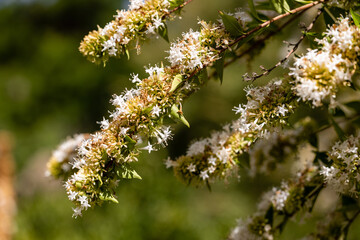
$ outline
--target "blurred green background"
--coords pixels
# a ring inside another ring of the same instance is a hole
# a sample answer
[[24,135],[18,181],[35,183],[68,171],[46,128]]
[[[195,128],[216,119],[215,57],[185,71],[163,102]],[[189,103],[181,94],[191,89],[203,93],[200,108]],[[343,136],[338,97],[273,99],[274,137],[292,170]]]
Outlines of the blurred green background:
[[[215,183],[211,192],[204,188],[187,187],[176,180],[171,171],[165,168],[163,161],[168,155],[175,157],[184,153],[191,139],[208,136],[210,130],[217,129],[235,117],[231,109],[245,99],[241,76],[249,67],[245,60],[235,63],[226,70],[223,84],[213,81],[185,103],[184,112],[192,127],[188,129],[180,125],[176,126],[174,139],[167,148],[152,154],[143,154],[135,167],[144,180],[123,182],[118,188],[119,204],[108,204],[86,212],[82,218],[72,219],[71,205],[61,184],[44,176],[46,162],[54,148],[68,136],[76,133],[91,132],[100,128],[96,123],[112,110],[109,100],[112,94],[118,94],[125,88],[131,88],[132,84],[128,79],[132,71],[144,76],[144,66],[156,64],[163,60],[168,54],[164,51],[170,47],[164,40],[155,38],[144,44],[141,55],[137,57],[133,51],[131,60],[113,60],[104,68],[88,62],[77,50],[81,39],[98,25],[103,26],[112,19],[116,9],[127,8],[128,1],[117,0],[76,0],[12,1],[0,1],[0,129],[10,132],[14,140],[13,152],[16,163],[17,212],[13,230],[15,239],[187,239],[225,239],[238,218],[245,217],[254,211],[261,192],[268,189],[290,173],[280,172],[271,177],[252,179],[243,174],[240,180],[233,179],[228,183]],[[169,24],[169,37],[174,40],[190,28],[197,28],[197,17],[207,20],[217,19],[218,10],[231,11],[237,7],[243,7],[244,1],[195,0],[184,11],[182,20],[177,19]],[[286,53],[287,48],[280,39],[298,36],[297,32],[288,31],[275,38],[253,64],[257,71],[259,65],[269,66]],[[295,234],[304,235],[308,228],[295,226],[285,233],[284,239],[294,239]],[[271,78],[284,71],[280,69]]]

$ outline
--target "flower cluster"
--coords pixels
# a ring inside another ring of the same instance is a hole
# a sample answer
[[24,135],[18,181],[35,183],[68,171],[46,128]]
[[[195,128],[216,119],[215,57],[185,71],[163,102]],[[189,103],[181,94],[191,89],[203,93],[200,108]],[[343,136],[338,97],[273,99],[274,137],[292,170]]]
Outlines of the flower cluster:
[[230,240],[264,240],[273,240],[274,238],[272,228],[271,226],[266,219],[262,216],[255,216],[249,218],[245,220],[238,220],[238,224],[232,231],[229,237],[227,238]]
[[182,1],[156,0],[130,0],[129,10],[118,10],[114,20],[108,23],[104,28],[98,27],[98,30],[95,30],[89,33],[89,35],[85,36],[79,47],[80,52],[92,62],[106,64],[110,56],[111,57],[119,57],[124,54],[128,54],[128,49],[136,48],[139,54],[140,50],[140,42],[146,39],[146,36],[167,31],[166,30],[165,20],[172,17],[171,13],[174,8],[181,7]]
[[261,87],[249,87],[246,89],[247,103],[234,108],[235,114],[240,114],[240,118],[225,126],[223,131],[215,132],[208,138],[192,143],[188,149],[187,154],[178,158],[174,163],[166,165],[174,167],[175,175],[185,182],[191,182],[195,184],[207,183],[210,180],[217,178],[223,178],[229,175],[229,174],[239,162],[238,157],[244,152],[248,151],[249,147],[259,138],[266,136],[269,130],[277,126],[285,124],[289,115],[298,104],[287,80],[278,80]]
[[332,104],[334,104],[338,88],[342,86],[350,86],[351,79],[354,74],[357,67],[357,57],[360,56],[360,29],[351,23],[349,18],[340,18],[337,23],[332,26],[326,31],[324,39],[316,39],[321,46],[321,50],[316,49],[310,50],[303,56],[296,59],[294,66],[291,70],[290,75],[294,77],[294,89],[299,97],[305,101],[311,101],[314,107],[322,106],[324,99],[329,98]]
[[[77,152],[76,160],[73,165],[77,171],[67,179],[65,186],[70,200],[75,203],[74,216],[80,216],[83,210],[106,201],[116,202],[115,189],[120,179],[141,178],[131,166],[131,162],[137,161],[138,154],[143,150],[150,152],[155,151],[158,147],[167,145],[167,141],[172,137],[170,127],[164,125],[164,121],[170,118],[188,125],[188,123],[183,115],[181,107],[182,102],[199,88],[205,81],[202,69],[211,66],[217,59],[219,54],[230,46],[234,41],[226,31],[221,23],[206,23],[200,20],[201,28],[198,32],[191,31],[183,35],[184,39],[178,39],[176,43],[172,44],[172,51],[176,47],[183,57],[177,63],[170,66],[155,66],[146,68],[147,78],[140,80],[138,75],[133,74],[130,80],[136,84],[136,88],[124,91],[121,95],[115,95],[111,101],[116,108],[110,115],[110,119],[104,119],[100,122],[101,130],[82,143]],[[170,51],[169,59],[175,59],[174,52]],[[194,60],[194,64],[189,63]]]
[[314,129],[314,122],[310,118],[306,118],[298,122],[294,129],[283,129],[285,130],[278,129],[266,136],[266,138],[260,139],[249,149],[248,153],[249,153],[250,165],[249,174],[254,177],[257,174],[268,174],[277,168],[278,165],[285,162],[285,160],[295,156],[302,142],[306,141],[309,133]]
[[[183,71],[193,70],[197,68],[202,68],[215,60],[219,59],[216,49],[220,49],[229,45],[229,35],[220,18],[218,24],[208,23],[204,21],[200,20],[199,23],[202,27],[201,32],[189,30],[189,32],[182,34],[182,39],[178,39],[177,43],[172,43],[170,49],[168,59],[172,67],[178,68]],[[236,18],[238,22],[245,30],[246,26],[247,16],[245,12],[238,10],[235,14],[227,14]],[[214,41],[207,35],[211,35],[217,41]]]
[[[306,169],[298,174],[294,179],[288,182],[283,182],[279,188],[274,187],[272,190],[264,194],[261,201],[258,206],[257,212],[245,221],[239,221],[237,226],[232,231],[228,239],[235,240],[249,239],[260,240],[266,240],[273,239],[288,218],[294,215],[301,210],[307,211],[311,211],[313,205],[306,204],[311,201],[313,203],[322,188],[322,179],[317,173],[317,168],[312,167]],[[282,219],[282,223],[277,220]]]
[[76,151],[81,144],[85,139],[89,138],[89,134],[79,134],[68,139],[59,145],[52,155],[50,159],[47,164],[47,170],[45,174],[48,176],[52,176],[57,179],[60,178],[65,179],[75,172],[76,165],[74,165],[76,155]]
[[327,184],[336,191],[343,193],[349,193],[358,196],[360,187],[360,158],[359,154],[360,138],[358,137],[350,136],[344,141],[336,142],[329,153],[329,159],[332,163],[331,166],[323,166],[320,172],[324,177]]

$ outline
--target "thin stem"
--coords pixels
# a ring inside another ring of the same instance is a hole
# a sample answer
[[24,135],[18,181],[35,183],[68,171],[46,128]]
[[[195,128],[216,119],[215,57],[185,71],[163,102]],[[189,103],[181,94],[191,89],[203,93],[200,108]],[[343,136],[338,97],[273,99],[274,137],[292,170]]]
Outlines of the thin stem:
[[175,12],[180,9],[184,7],[188,4],[194,0],[189,0],[187,1],[175,8],[168,12],[168,14],[164,15],[164,16],[172,14],[174,12]]
[[272,23],[290,15],[292,15],[302,11],[308,9],[321,3],[323,3],[327,0],[320,0],[302,6],[294,9],[288,12],[277,16],[263,23],[246,33],[239,37],[231,44],[230,43],[230,47],[234,45],[240,41],[241,40],[252,34],[265,27],[266,27]]
[[[260,45],[264,43],[265,41],[269,39],[273,36],[281,31],[285,28],[291,23],[295,20],[302,14],[307,10],[304,10],[297,15],[295,15],[290,19],[282,25],[275,31],[273,31],[268,34],[264,37],[254,42],[252,45],[242,52],[234,56],[229,60],[225,62],[224,67],[226,67],[230,65],[240,58],[248,54],[255,49]],[[216,75],[216,71],[214,71],[210,74],[209,78],[211,78],[215,76]]]
[[[359,118],[360,118],[360,114],[359,116],[358,114],[354,116],[349,118],[345,118],[335,123],[339,124],[349,121],[353,121]],[[334,124],[330,124],[326,125],[322,127],[313,133],[316,134],[326,130],[327,129],[331,128],[333,125]]]
[[[319,4],[322,3],[326,2],[328,0],[320,0],[302,6],[294,9],[286,13],[277,16],[263,23],[249,31],[237,38],[230,44],[229,44],[228,48],[222,49],[219,52],[219,56],[223,53],[229,48],[233,46],[242,40],[261,29],[266,27],[272,23],[277,21],[285,17],[292,15],[310,8]],[[201,68],[197,69],[190,74],[189,78],[193,77],[194,76],[204,68],[209,66],[211,64],[206,64],[208,65],[205,65]]]
[[353,223],[360,213],[360,209],[358,210],[357,210],[353,217],[349,219],[347,223],[344,228],[345,239],[347,239],[347,235],[350,227],[352,223]]
[[255,81],[257,79],[269,74],[270,73],[275,69],[285,63],[291,55],[292,54],[297,50],[299,46],[305,38],[307,34],[313,27],[315,23],[320,16],[323,12],[323,8],[322,8],[318,10],[317,14],[313,20],[310,24],[305,30],[300,38],[297,43],[295,43],[293,48],[288,53],[285,57],[272,67],[268,69],[263,68],[264,72],[261,74],[256,74],[250,77],[253,80],[251,81]]

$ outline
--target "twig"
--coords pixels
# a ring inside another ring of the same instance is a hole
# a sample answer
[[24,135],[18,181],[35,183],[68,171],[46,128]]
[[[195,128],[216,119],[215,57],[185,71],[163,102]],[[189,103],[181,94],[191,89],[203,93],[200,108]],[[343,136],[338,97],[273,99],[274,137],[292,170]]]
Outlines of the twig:
[[285,63],[291,55],[292,54],[297,50],[299,46],[305,38],[307,34],[313,27],[315,23],[322,13],[323,12],[323,8],[322,8],[318,10],[317,14],[313,20],[310,24],[305,30],[300,38],[297,43],[294,44],[294,46],[285,57],[272,67],[268,69],[263,68],[262,70],[264,71],[263,73],[259,74],[254,73],[252,76],[248,76],[248,74],[245,74],[243,77],[245,81],[246,79],[244,78],[248,78],[254,82],[257,79],[269,74],[270,73],[275,69]]
[[[239,54],[237,54],[234,56],[229,60],[225,62],[224,67],[226,67],[230,65],[236,61],[238,59],[248,54],[255,49],[256,49],[256,47],[262,44],[273,36],[281,31],[285,28],[291,23],[295,20],[308,9],[304,10],[297,15],[295,15],[290,19],[282,25],[277,29],[276,30],[271,32],[264,37],[256,41],[248,48],[244,51]],[[215,76],[216,74],[216,70],[209,75],[209,78],[211,78]]]
[[[239,37],[231,44],[230,43],[230,47],[234,45],[243,39],[254,33],[263,28],[266,27],[272,23],[290,15],[292,15],[302,11],[308,9],[321,3],[323,3],[327,1],[325,0],[320,0],[302,6],[289,11],[289,12],[279,15],[263,23],[246,33]],[[225,49],[221,51],[225,51],[227,49]]]
[[[222,49],[219,52],[219,56],[223,53],[229,48],[233,46],[242,40],[261,29],[266,27],[272,23],[279,20],[283,18],[297,13],[310,8],[319,4],[322,3],[326,2],[328,0],[319,0],[314,2],[313,2],[294,9],[286,13],[277,16],[263,23],[249,31],[237,38],[230,44],[229,44],[228,48]],[[203,66],[203,68],[200,68],[194,71],[190,74],[189,78],[191,78],[197,74],[199,72],[206,67],[207,67],[211,64],[208,64]]]
[[[339,124],[349,121],[350,121],[350,122],[355,120],[359,118],[360,118],[360,114],[359,116],[358,114],[354,116],[349,118],[345,118],[335,123]],[[313,133],[315,134],[319,133],[327,129],[332,127],[333,125],[334,124],[329,124],[327,125],[326,125],[320,128],[316,131]]]
[[170,11],[165,15],[164,14],[164,18],[166,15],[169,15],[184,7],[188,4],[194,0],[189,0],[187,1],[175,8]]
[[358,216],[360,213],[360,209],[358,210],[357,211],[352,218],[350,218],[344,228],[345,240],[347,237],[348,231],[351,225]]

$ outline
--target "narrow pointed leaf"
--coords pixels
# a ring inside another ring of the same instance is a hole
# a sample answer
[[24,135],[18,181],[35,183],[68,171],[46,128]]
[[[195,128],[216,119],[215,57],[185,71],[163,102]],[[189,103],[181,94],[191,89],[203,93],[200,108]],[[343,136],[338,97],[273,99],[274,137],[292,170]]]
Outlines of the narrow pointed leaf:
[[225,14],[222,12],[220,12],[220,15],[224,24],[225,28],[232,36],[237,37],[243,34],[243,30],[240,24],[236,18],[232,16]]
[[189,123],[183,115],[184,114],[180,114],[180,111],[176,105],[174,104],[171,108],[171,116],[175,119],[179,120],[181,122],[189,128],[190,128],[190,124]]
[[219,57],[222,57],[214,63],[214,68],[216,69],[216,73],[218,77],[219,78],[221,83],[223,82],[223,75],[224,67],[224,63],[225,57],[224,59],[224,54],[223,54]]
[[345,136],[345,133],[344,132],[332,117],[330,115],[330,119],[335,130],[340,140],[344,140]]
[[157,30],[159,35],[166,41],[169,43],[168,30],[167,26],[164,22],[164,26],[161,27]]
[[208,79],[208,74],[206,66],[203,70],[202,69],[198,77],[200,82],[203,83],[207,81]]
[[360,28],[360,15],[357,13],[352,9],[350,9],[350,12],[354,22],[356,26]]
[[275,10],[279,13],[289,12],[290,11],[290,7],[286,1],[287,0],[270,0],[274,8],[274,10]]
[[172,92],[176,90],[176,89],[183,80],[182,77],[182,75],[178,74],[180,75],[177,75],[175,76],[173,81],[172,82],[171,88],[169,92],[171,93]]
[[261,22],[263,22],[263,21],[259,16],[254,5],[254,4],[253,0],[248,0],[248,5],[250,9],[250,12],[255,18],[256,19]]
[[111,195],[107,195],[109,196],[100,196],[100,199],[104,201],[110,201],[115,203],[119,203],[117,199],[113,196]]

